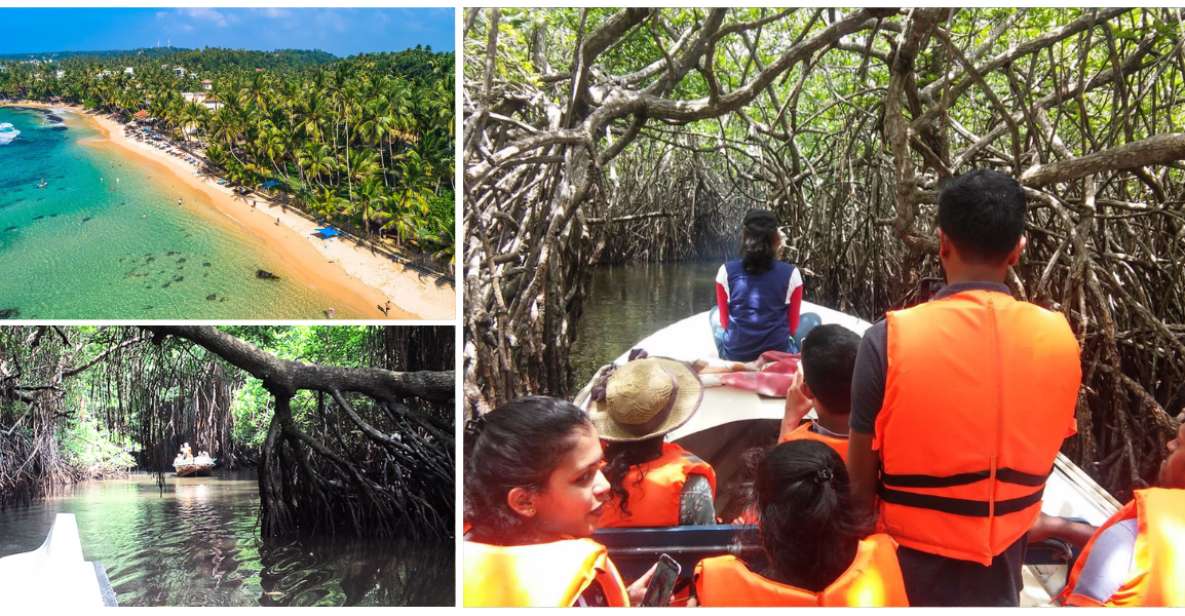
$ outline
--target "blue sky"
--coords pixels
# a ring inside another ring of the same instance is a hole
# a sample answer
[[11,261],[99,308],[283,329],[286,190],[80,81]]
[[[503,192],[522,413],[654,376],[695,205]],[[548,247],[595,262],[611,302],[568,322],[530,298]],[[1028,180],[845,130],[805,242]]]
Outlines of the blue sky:
[[340,56],[379,51],[396,51],[428,44],[436,51],[454,51],[454,9],[355,8],[351,9],[312,8],[195,8],[185,9],[155,8],[119,9],[82,8],[64,9],[28,9],[0,8],[0,54],[60,51],[100,51],[171,45],[186,48],[219,47],[260,50],[284,48],[322,50]]

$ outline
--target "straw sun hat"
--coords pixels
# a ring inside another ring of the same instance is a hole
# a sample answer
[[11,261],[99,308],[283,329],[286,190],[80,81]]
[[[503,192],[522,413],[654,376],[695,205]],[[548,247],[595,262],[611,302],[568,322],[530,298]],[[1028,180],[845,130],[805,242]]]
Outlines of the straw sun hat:
[[654,357],[630,361],[620,366],[609,366],[598,372],[590,392],[587,408],[589,416],[603,440],[613,442],[640,441],[663,435],[683,425],[694,415],[702,400],[703,387],[697,375],[684,363],[668,358]]

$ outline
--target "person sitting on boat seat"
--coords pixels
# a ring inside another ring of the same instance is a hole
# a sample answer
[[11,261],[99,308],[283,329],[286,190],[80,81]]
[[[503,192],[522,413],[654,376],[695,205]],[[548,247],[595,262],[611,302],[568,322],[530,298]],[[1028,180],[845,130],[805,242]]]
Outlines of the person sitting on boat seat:
[[193,458],[192,450],[188,442],[182,444],[180,456],[184,462],[192,462]]
[[[829,324],[814,327],[803,341],[801,368],[796,374],[794,383],[787,393],[784,417],[779,437],[779,442],[803,439],[817,440],[833,448],[846,463],[848,447],[848,430],[851,405],[851,383],[860,336],[841,325]],[[812,406],[816,410],[817,419],[799,423]]]
[[619,366],[605,366],[594,378],[587,403],[590,417],[606,445],[604,473],[611,486],[612,497],[597,525],[602,528],[627,527],[658,527],[716,523],[714,504],[716,477],[710,465],[676,444],[665,441],[665,435],[686,423],[696,412],[702,399],[703,388],[699,378],[687,364],[667,358],[640,358]]
[[1134,490],[1132,500],[1109,519],[1090,537],[1071,572],[1059,599],[1064,605],[1123,607],[1185,607],[1185,422],[1181,422],[1174,439],[1167,443],[1169,453],[1161,465],[1156,488]]
[[642,599],[654,569],[627,588],[603,546],[590,538],[609,497],[609,485],[602,473],[603,453],[597,431],[585,412],[567,401],[538,396],[517,399],[467,423],[465,431],[464,518],[468,528],[463,545],[463,590],[465,607],[516,607],[627,606]]
[[759,462],[756,482],[761,538],[768,563],[760,572],[733,554],[702,559],[694,571],[695,598],[699,606],[719,607],[830,606],[857,607],[908,606],[894,541],[886,534],[867,535],[869,524],[852,505],[846,466],[835,450],[818,441],[796,440],[777,445]]
[[745,362],[757,359],[763,352],[771,350],[797,352],[797,345],[793,337],[798,327],[803,285],[802,277],[797,267],[776,258],[783,241],[774,215],[769,210],[753,209],[746,213],[742,226],[742,257],[727,262],[720,267],[715,280],[716,308],[709,316],[719,356],[724,359]]

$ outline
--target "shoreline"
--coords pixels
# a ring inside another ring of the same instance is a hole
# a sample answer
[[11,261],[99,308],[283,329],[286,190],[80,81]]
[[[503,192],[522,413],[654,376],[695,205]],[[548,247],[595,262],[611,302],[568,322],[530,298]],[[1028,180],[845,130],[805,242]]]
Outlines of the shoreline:
[[[99,137],[83,144],[92,147],[110,147],[158,168],[188,191],[199,193],[214,207],[198,207],[193,199],[182,205],[225,225],[231,225],[275,254],[282,256],[289,266],[301,272],[301,282],[333,299],[339,312],[343,306],[365,317],[353,317],[342,315],[342,319],[416,319],[455,320],[455,292],[451,285],[438,286],[434,277],[421,274],[342,237],[326,240],[315,239],[311,234],[319,225],[299,211],[254,194],[245,198],[226,186],[217,184],[218,176],[202,174],[199,166],[124,134],[125,125],[104,115],[86,110],[78,105],[29,101],[7,101],[0,106],[66,111],[93,125],[100,133]],[[391,307],[385,316],[380,309],[388,301]]]

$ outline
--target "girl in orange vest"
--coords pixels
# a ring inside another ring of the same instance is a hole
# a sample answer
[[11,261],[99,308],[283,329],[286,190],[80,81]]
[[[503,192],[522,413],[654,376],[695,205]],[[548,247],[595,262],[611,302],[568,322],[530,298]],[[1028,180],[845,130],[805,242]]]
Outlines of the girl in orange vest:
[[1136,490],[1131,501],[1112,517],[1091,537],[1070,574],[1065,588],[1059,598],[1064,604],[1079,606],[1151,607],[1185,607],[1185,421],[1167,446],[1169,453],[1161,465],[1157,488]]
[[702,560],[695,571],[695,589],[699,606],[737,607],[776,606],[835,606],[858,607],[908,606],[893,540],[883,533],[865,537],[865,524],[850,503],[848,476],[842,460],[833,449],[818,441],[798,440],[778,445],[767,454],[758,467],[757,491],[762,539],[769,564],[764,570],[756,571],[735,556],[719,556]]
[[620,366],[608,366],[599,373],[590,392],[589,413],[603,441],[607,442],[605,475],[611,486],[612,496],[598,527],[653,527],[715,523],[714,501],[716,478],[710,465],[676,444],[665,442],[665,435],[688,421],[699,408],[703,387],[697,375],[685,363],[670,359],[642,357]]
[[468,529],[463,547],[464,605],[512,607],[626,606],[642,597],[651,574],[645,575],[627,589],[603,546],[589,539],[609,497],[609,487],[601,471],[603,456],[597,430],[583,411],[566,401],[544,397],[525,397],[504,405],[466,425],[465,439],[464,514]]

